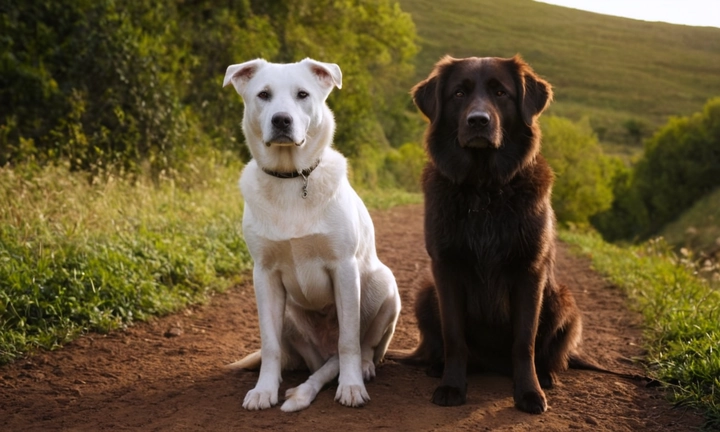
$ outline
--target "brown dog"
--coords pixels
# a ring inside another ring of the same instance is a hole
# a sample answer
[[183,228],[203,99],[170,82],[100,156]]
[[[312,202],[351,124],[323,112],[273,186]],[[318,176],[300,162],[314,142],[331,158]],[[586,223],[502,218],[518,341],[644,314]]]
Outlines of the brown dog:
[[541,414],[547,406],[543,389],[554,386],[556,373],[565,369],[573,358],[582,359],[576,353],[581,337],[581,316],[570,291],[555,281],[555,217],[551,205],[552,171],[540,153],[540,133],[537,118],[552,99],[552,86],[536,75],[524,61],[517,56],[513,58],[445,58],[438,62],[429,77],[412,89],[413,101],[431,122],[425,136],[429,160],[423,175],[426,249],[431,257],[433,280],[418,293],[416,312],[422,339],[420,344],[405,362],[431,364],[431,371],[442,375],[442,382],[432,396],[432,403],[445,406],[462,404],[466,401],[467,369],[471,367],[511,374],[514,382],[514,401],[519,410]]

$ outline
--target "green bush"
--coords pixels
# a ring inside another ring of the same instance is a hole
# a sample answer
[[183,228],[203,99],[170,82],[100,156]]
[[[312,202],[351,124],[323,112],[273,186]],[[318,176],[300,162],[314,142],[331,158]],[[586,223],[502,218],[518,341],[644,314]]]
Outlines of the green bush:
[[587,118],[575,123],[568,119],[554,116],[546,116],[541,119],[543,134],[543,154],[553,169],[556,177],[553,191],[552,202],[559,222],[587,224],[590,217],[610,207],[613,197],[611,185],[612,172],[616,171],[619,161],[604,155]]
[[189,123],[181,104],[178,84],[188,77],[179,62],[182,57],[173,41],[176,24],[163,4],[130,2],[67,0],[62,2],[31,0],[15,3],[4,10],[1,17],[3,38],[0,47],[1,96],[4,102],[0,111],[0,123],[4,129],[0,152],[0,165],[28,156],[43,159],[70,161],[72,167],[87,170],[106,163],[118,163],[132,169],[142,160],[149,160],[153,166],[168,166],[186,143],[182,140],[188,133]]
[[673,118],[650,139],[646,141],[644,154],[636,163],[631,173],[621,172],[614,182],[616,200],[610,210],[598,217],[596,226],[607,239],[632,238],[646,238],[659,231],[662,227],[676,218],[697,200],[710,193],[720,185],[720,97],[707,102],[702,112],[686,117]]
[[248,158],[241,132],[242,102],[232,91],[220,88],[227,65],[260,57],[279,62],[296,61],[308,56],[341,65],[344,75],[344,90],[332,94],[330,102],[338,121],[335,146],[349,157],[358,157],[361,147],[369,146],[383,153],[414,138],[420,124],[417,116],[409,115],[408,89],[414,71],[415,31],[411,18],[392,0],[368,0],[359,2],[313,1],[263,1],[233,0],[220,4],[207,0],[192,2],[161,0],[152,3],[105,0],[31,0],[11,3],[0,10],[0,133],[0,166],[32,160],[41,163],[69,160],[72,169],[99,172],[108,164],[135,173],[148,166],[154,174],[186,165],[197,148],[206,147],[232,151]]

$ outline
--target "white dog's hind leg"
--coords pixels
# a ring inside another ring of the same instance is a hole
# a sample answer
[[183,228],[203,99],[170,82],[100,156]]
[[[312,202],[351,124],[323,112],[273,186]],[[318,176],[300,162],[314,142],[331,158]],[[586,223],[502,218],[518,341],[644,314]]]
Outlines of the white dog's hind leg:
[[384,268],[384,270],[375,275],[378,278],[373,277],[370,283],[376,283],[391,287],[388,291],[389,295],[384,301],[368,329],[366,331],[363,338],[361,347],[362,353],[362,365],[363,377],[365,381],[369,381],[375,377],[375,364],[381,361],[388,347],[395,330],[396,323],[400,313],[401,306],[396,284],[395,280],[389,269]]
[[291,339],[289,342],[302,359],[309,370],[313,373],[323,366],[323,360],[321,356],[315,348],[305,340]]
[[330,358],[327,362],[308,378],[308,380],[299,386],[286,390],[286,400],[281,407],[281,411],[290,412],[297,411],[307,408],[315,398],[324,385],[329,382],[337,376],[339,372],[339,361],[336,355]]
[[278,389],[281,381],[282,355],[282,343],[281,339],[285,307],[285,291],[277,275],[271,276],[255,265],[253,275],[258,311],[259,324],[261,336],[261,362],[259,378],[255,387],[246,394],[243,404],[244,409],[256,410],[269,408],[278,403]]

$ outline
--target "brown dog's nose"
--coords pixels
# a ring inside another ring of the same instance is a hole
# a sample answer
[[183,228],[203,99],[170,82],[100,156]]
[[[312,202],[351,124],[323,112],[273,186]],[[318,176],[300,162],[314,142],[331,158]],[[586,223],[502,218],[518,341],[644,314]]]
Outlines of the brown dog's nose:
[[288,113],[280,112],[273,115],[271,121],[274,126],[279,129],[287,129],[292,125],[293,121],[292,117]]
[[467,117],[467,122],[470,127],[483,128],[487,126],[490,121],[490,117],[487,113],[483,112],[473,112]]

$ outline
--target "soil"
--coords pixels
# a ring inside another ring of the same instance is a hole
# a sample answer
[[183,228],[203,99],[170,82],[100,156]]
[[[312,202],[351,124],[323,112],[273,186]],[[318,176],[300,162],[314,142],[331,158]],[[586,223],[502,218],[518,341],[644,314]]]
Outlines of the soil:
[[[237,430],[340,431],[380,429],[396,431],[463,430],[564,431],[568,430],[619,431],[688,431],[702,426],[702,418],[690,410],[671,406],[660,388],[602,373],[573,370],[560,374],[561,385],[546,392],[550,409],[540,416],[523,413],[513,407],[511,378],[482,374],[469,377],[467,404],[459,407],[437,407],[428,400],[440,380],[426,376],[424,370],[387,360],[377,367],[377,378],[366,386],[372,400],[363,408],[348,408],[334,402],[335,384],[323,390],[308,409],[295,413],[283,413],[278,407],[251,413],[241,407],[245,393],[255,385],[257,372],[225,370],[221,367],[259,348],[260,341],[252,286],[249,282],[214,296],[208,304],[105,335],[89,334],[57,351],[40,353],[0,369],[0,431],[118,431],[129,430],[158,431]],[[608,367],[624,372],[642,374],[644,369],[634,360],[642,356],[640,318],[628,311],[623,294],[591,270],[589,260],[572,255],[565,244],[558,245],[558,279],[572,288],[584,316],[584,350]],[[409,350],[416,346],[418,335],[413,314],[414,286],[430,263],[423,246],[422,208],[416,204],[373,213],[379,257],[393,270],[402,294],[403,309],[390,349]],[[279,394],[305,380],[307,372],[286,373]]]

